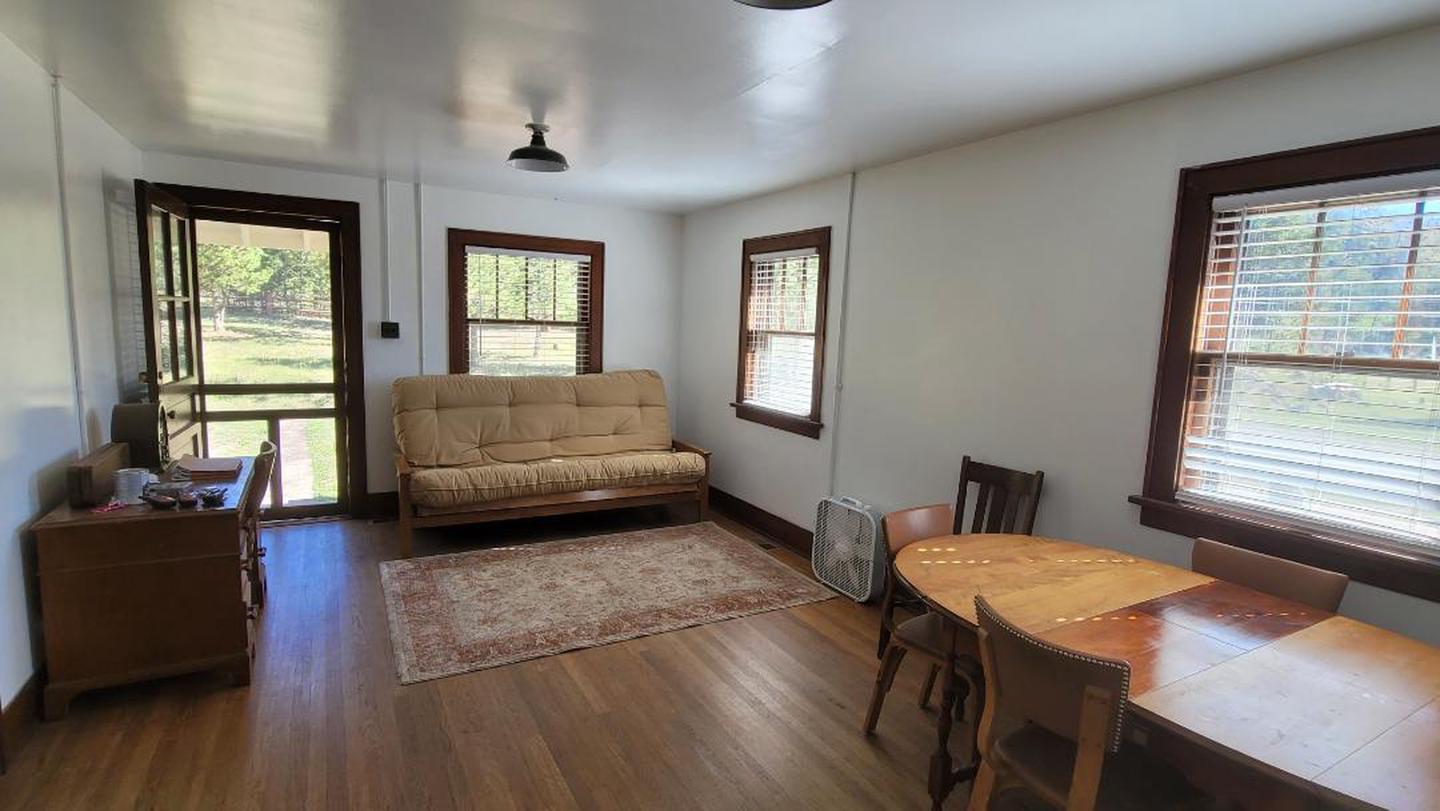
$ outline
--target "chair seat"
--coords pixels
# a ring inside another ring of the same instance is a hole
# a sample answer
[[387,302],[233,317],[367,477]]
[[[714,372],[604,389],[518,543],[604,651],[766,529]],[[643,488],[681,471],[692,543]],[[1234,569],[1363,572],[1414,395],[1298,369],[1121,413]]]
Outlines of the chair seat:
[[[917,649],[937,658],[943,658],[945,645],[946,624],[940,616],[932,611],[905,621],[896,626],[894,636],[907,647]],[[978,660],[979,655],[978,638],[976,634],[965,629],[961,629],[956,638],[956,653],[960,656],[968,656]]]
[[[1150,811],[1154,809],[1202,809],[1211,807],[1208,800],[1188,783],[1174,768],[1147,756],[1143,750],[1123,745],[1119,753],[1106,756],[1096,808],[1120,811]],[[1067,802],[1076,755],[1076,744],[1039,726],[1030,724],[999,739],[992,748],[991,755],[1000,767],[1016,775],[1025,785],[1046,802],[1063,808]]]

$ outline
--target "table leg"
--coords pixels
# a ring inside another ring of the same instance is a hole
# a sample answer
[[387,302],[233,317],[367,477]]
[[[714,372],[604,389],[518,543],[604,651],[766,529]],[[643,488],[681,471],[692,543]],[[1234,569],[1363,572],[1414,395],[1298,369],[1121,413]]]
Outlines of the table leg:
[[968,766],[959,770],[953,770],[953,760],[947,748],[956,709],[969,693],[969,683],[958,677],[956,670],[956,626],[946,620],[945,648],[941,669],[943,681],[942,700],[937,719],[937,748],[931,759],[929,778],[929,791],[934,811],[940,810],[946,797],[956,784],[974,778],[975,766]]
[[970,696],[972,703],[972,711],[968,718],[970,727],[969,732],[969,749],[968,754],[971,766],[978,769],[981,759],[979,744],[980,721],[983,715],[987,698],[985,682],[982,671],[973,671],[967,682],[971,687]]

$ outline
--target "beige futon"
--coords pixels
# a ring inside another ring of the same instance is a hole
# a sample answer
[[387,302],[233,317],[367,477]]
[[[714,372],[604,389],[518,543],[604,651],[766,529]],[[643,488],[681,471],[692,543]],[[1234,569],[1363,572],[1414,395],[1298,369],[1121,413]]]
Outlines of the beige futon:
[[636,370],[563,377],[495,377],[464,375],[436,375],[398,378],[392,388],[402,554],[411,555],[413,528],[693,500],[702,521],[708,504],[709,453],[672,440],[663,381],[654,371]]

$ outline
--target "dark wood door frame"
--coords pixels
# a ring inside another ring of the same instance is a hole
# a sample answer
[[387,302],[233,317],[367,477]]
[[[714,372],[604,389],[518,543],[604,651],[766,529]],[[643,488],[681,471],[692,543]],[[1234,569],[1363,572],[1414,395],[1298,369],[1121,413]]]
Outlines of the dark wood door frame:
[[344,376],[337,405],[345,415],[345,435],[339,438],[344,469],[343,492],[348,492],[350,512],[359,517],[372,515],[367,475],[363,348],[364,333],[361,300],[360,209],[358,202],[228,190],[172,184],[154,184],[188,204],[195,218],[327,231],[331,236],[332,253],[338,252],[331,282],[340,286],[340,306],[335,319],[335,359]]
[[[161,444],[161,462],[172,457],[177,452],[198,452],[201,426],[196,417],[198,413],[200,362],[198,343],[198,289],[196,285],[193,213],[189,204],[156,185],[137,178],[134,183],[137,217],[142,308],[146,346],[146,367],[142,375],[150,401],[160,404],[166,415],[166,435]],[[164,289],[157,289],[156,263],[164,268]],[[168,333],[169,358],[160,357],[160,347],[165,344],[162,333]],[[160,233],[154,231],[156,213],[159,217]],[[165,380],[164,369],[168,366],[171,376]],[[178,329],[183,320],[184,330]]]

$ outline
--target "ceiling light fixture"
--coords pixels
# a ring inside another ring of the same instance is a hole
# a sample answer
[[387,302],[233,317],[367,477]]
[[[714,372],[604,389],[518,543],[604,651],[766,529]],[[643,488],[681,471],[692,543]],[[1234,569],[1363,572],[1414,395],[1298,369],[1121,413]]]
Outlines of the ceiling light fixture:
[[819,6],[829,2],[831,0],[738,0],[736,1],[749,6],[760,8],[783,10],[790,10],[810,8]]
[[530,144],[513,150],[507,160],[507,165],[520,170],[538,172],[562,172],[570,168],[564,155],[547,147],[544,134],[550,129],[546,124],[532,122],[525,125],[532,133]]

